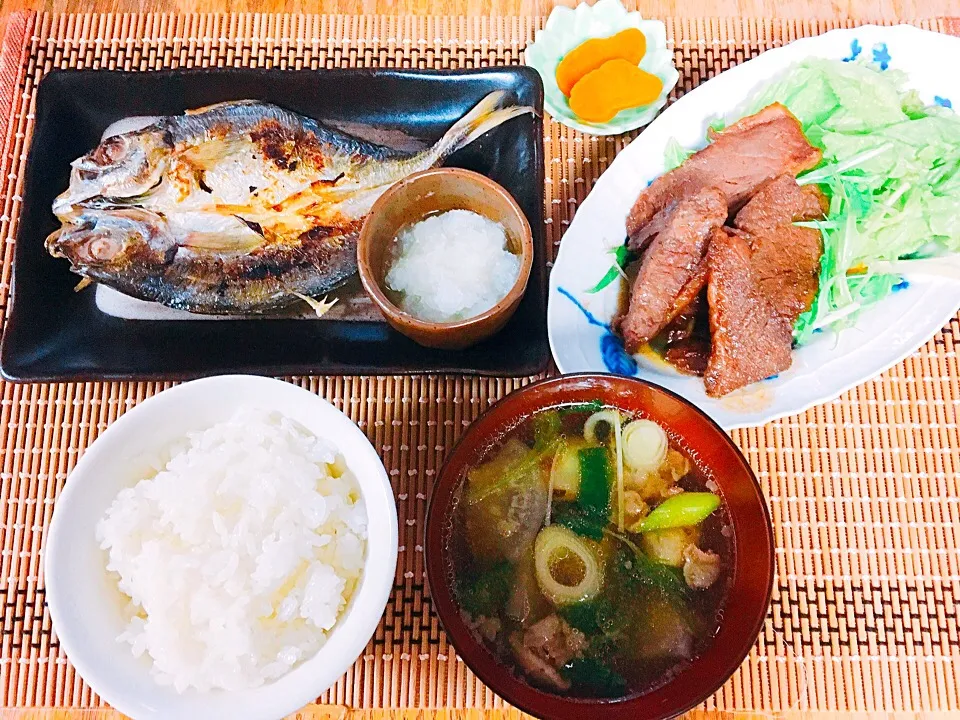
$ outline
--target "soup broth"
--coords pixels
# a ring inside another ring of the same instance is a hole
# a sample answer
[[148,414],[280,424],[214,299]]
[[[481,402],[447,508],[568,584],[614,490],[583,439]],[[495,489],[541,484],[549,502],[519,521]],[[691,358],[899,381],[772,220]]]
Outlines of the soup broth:
[[715,485],[657,424],[613,408],[590,404],[552,408],[528,417],[467,472],[455,510],[452,554],[456,597],[465,619],[491,651],[533,686],[567,696],[618,697],[648,692],[665,682],[706,648],[719,628],[731,567],[732,552],[727,515]]

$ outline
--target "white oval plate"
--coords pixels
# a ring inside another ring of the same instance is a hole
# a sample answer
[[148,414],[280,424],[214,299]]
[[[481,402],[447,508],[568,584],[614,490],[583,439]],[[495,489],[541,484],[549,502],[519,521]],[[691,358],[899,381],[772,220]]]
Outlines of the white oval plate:
[[[234,720],[271,720],[291,714],[320,695],[353,665],[378,625],[393,586],[398,550],[398,517],[390,481],[378,455],[363,432],[346,415],[315,394],[280,380],[251,376],[218,376],[181,384],[149,398],[112,423],[83,454],[58,497],[44,550],[47,601],[59,643],[81,676],[109,705],[136,720],[195,720],[219,718]],[[115,639],[125,628],[120,594],[105,568],[106,556],[95,538],[95,526],[119,491],[149,474],[161,452],[189,432],[200,431],[225,420],[241,405],[280,412],[335,446],[358,481],[369,519],[364,575],[349,604],[318,652],[272,683],[238,692],[188,690],[182,694],[153,680],[149,660],[132,656],[130,646]]]
[[641,190],[664,171],[664,150],[671,137],[687,148],[704,147],[708,123],[733,111],[764,83],[791,64],[809,57],[844,59],[860,55],[880,65],[905,71],[909,87],[918,90],[925,103],[960,104],[960,75],[954,69],[960,59],[960,39],[902,25],[893,27],[866,26],[833,31],[778,48],[720,74],[675,102],[620,154],[594,186],[564,236],[550,279],[548,314],[549,339],[553,356],[561,373],[600,372],[634,375],[668,388],[699,406],[725,429],[758,425],[831,399],[902,360],[943,327],[960,307],[960,281],[942,278],[908,277],[907,286],[862,313],[854,327],[840,333],[824,332],[816,340],[794,351],[790,370],[720,399],[707,398],[700,378],[681,375],[663,363],[645,356],[628,356],[607,328],[617,308],[619,282],[594,295],[586,293],[611,267],[612,257],[608,251],[624,242],[626,216]]

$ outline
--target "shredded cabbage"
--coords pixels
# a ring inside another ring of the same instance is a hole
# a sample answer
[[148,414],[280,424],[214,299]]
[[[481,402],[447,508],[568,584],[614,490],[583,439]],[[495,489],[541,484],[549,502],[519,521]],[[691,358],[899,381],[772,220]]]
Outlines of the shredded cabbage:
[[[871,271],[871,266],[882,261],[907,260],[960,251],[960,118],[946,107],[922,105],[916,93],[905,88],[906,76],[897,70],[880,70],[866,63],[811,59],[798,63],[758,92],[736,116],[742,117],[754,113],[774,102],[782,103],[797,116],[809,141],[825,151],[821,165],[797,179],[802,184],[818,183],[830,199],[830,209],[826,220],[804,224],[817,227],[823,232],[824,252],[821,263],[820,290],[811,309],[800,317],[793,332],[798,345],[806,342],[821,328],[841,329],[853,323],[860,310],[890,294],[903,281],[899,275]],[[684,159],[679,147],[670,144],[665,155],[668,167]]]

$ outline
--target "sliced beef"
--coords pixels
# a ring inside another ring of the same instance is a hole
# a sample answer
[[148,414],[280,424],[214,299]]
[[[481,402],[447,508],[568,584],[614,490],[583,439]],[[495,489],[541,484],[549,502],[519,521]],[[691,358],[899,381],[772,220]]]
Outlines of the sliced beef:
[[[706,305],[705,293],[701,292],[667,324],[660,336],[665,342],[667,346],[681,342],[692,336],[695,330],[695,324],[702,310]],[[705,289],[706,272],[698,273],[697,278],[702,275]],[[702,264],[706,268],[706,258]]]
[[[706,292],[702,292],[685,309],[672,320],[662,332],[660,338],[666,343],[662,354],[665,360],[683,374],[703,376],[711,350]],[[702,276],[705,281],[708,273],[703,272]],[[709,264],[704,261],[704,269]]]
[[711,342],[709,336],[692,335],[669,345],[664,352],[664,359],[680,372],[688,375],[703,376],[707,368],[711,351]]
[[621,318],[619,325],[627,350],[633,352],[658,334],[663,328],[684,307],[677,303],[692,301],[699,291],[699,287],[694,291],[688,284],[700,275],[711,232],[726,222],[727,206],[722,193],[714,188],[703,188],[678,202],[663,229],[641,258],[639,271],[633,285],[627,313]]
[[638,198],[627,219],[627,233],[631,249],[640,250],[669,224],[669,217],[679,200],[708,187],[719,188],[731,211],[735,211],[765,183],[784,174],[795,175],[818,164],[823,153],[808,142],[796,117],[782,105],[775,103],[719,132],[711,134],[712,143],[689,158],[679,167],[657,178]]
[[705,248],[705,254],[695,268],[692,275],[683,287],[675,300],[668,316],[668,324],[682,316],[689,317],[697,311],[697,300],[707,285],[708,271],[707,257]]
[[763,186],[736,215],[734,226],[744,234],[753,252],[752,263],[759,285],[776,311],[794,323],[800,314],[809,309],[818,291],[822,242],[821,233],[816,229],[793,226],[793,222],[822,218],[827,210],[827,200],[815,186],[800,187],[791,175],[783,175]]
[[572,684],[560,673],[560,669],[576,657],[581,656],[587,645],[587,639],[581,631],[572,627],[557,615],[553,613],[523,631],[514,631],[509,638],[509,642],[517,661],[532,679],[559,690],[568,690]]
[[718,397],[787,369],[791,365],[792,322],[777,311],[768,300],[755,265],[752,252],[745,238],[724,229],[717,229],[710,240],[709,277],[707,288],[712,346],[704,377],[705,390],[709,396]]

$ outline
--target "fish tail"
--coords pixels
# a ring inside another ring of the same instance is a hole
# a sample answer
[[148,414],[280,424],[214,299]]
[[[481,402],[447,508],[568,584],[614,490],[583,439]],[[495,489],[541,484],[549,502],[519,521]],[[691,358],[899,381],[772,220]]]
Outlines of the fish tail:
[[502,107],[507,98],[507,93],[503,90],[490,93],[469,112],[452,126],[448,130],[432,149],[431,153],[439,160],[467,145],[504,122],[527,113],[534,113],[534,108],[527,106],[518,106]]

